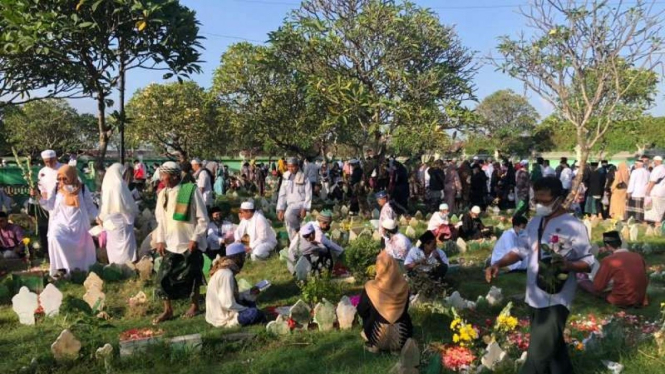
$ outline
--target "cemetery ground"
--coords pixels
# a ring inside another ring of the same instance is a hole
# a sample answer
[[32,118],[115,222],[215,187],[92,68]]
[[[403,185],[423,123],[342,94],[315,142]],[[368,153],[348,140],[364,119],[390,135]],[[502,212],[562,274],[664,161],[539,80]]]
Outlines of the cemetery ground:
[[[276,336],[267,332],[265,326],[229,329],[215,328],[206,323],[203,314],[191,319],[179,318],[156,327],[151,326],[151,319],[161,311],[162,303],[153,296],[153,286],[150,281],[142,282],[138,278],[115,282],[105,281],[106,304],[104,309],[111,319],[100,319],[75,306],[85,292],[83,285],[61,280],[56,284],[66,297],[57,317],[38,317],[35,326],[21,325],[10,304],[5,301],[0,308],[0,373],[24,372],[41,373],[197,373],[205,372],[226,373],[388,373],[398,361],[398,357],[390,354],[373,354],[365,351],[360,336],[361,328],[358,321],[351,330],[322,332],[311,328],[307,331],[292,331],[289,335]],[[665,360],[659,353],[655,341],[647,336],[637,341],[614,335],[587,349],[571,348],[572,360],[578,373],[608,373],[601,360],[618,362],[624,365],[623,373],[662,374]],[[266,278],[273,283],[258,299],[259,307],[292,305],[302,297],[300,289],[278,257],[272,257],[267,262],[247,263],[239,276],[253,284]],[[665,301],[665,282],[651,279],[648,292],[651,303],[645,308],[620,310],[601,300],[580,292],[576,296],[569,321],[592,316],[598,320],[622,312],[625,320],[639,315],[643,320],[628,328],[643,329],[643,321],[660,321],[661,302]],[[440,354],[425,348],[436,343],[452,343],[452,334],[449,328],[452,318],[447,312],[415,305],[409,310],[414,323],[414,336],[423,351],[420,373],[438,373],[442,369],[429,366],[436,355],[440,361]],[[162,329],[165,338],[191,334],[201,334],[203,343],[200,351],[171,348],[165,344],[150,346],[147,350],[125,357],[119,357],[119,336],[124,331],[142,328]],[[486,248],[451,256],[451,262],[464,262],[458,273],[448,275],[457,281],[456,288],[465,299],[474,300],[479,296],[486,295],[491,286],[484,281],[483,264],[490,252]],[[475,325],[495,317],[509,299],[515,303],[511,314],[522,319],[527,318],[527,309],[523,301],[525,273],[502,274],[493,284],[503,289],[504,303],[495,306],[479,305],[476,310],[464,310],[462,315]],[[73,361],[55,362],[50,347],[63,329],[69,329],[83,345],[77,357]],[[665,237],[643,237],[641,243],[648,242],[651,248],[645,256],[648,266],[665,264]],[[95,359],[95,351],[109,342],[114,348],[114,355],[106,367],[102,360]],[[141,290],[149,297],[143,307],[130,308],[127,300]],[[346,295],[357,295],[362,289],[362,281],[352,285],[344,285],[340,292]],[[174,303],[176,316],[182,315],[188,306],[186,300]],[[515,366],[511,364],[494,371],[504,373],[515,373]],[[598,240],[602,228],[594,231],[594,239]],[[340,300],[330,300],[334,305]]]

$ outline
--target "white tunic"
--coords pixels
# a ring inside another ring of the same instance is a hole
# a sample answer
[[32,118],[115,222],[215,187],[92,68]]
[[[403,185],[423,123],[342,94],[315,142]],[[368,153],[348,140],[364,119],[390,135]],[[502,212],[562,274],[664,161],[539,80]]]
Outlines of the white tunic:
[[[207,211],[201,194],[199,190],[195,189],[190,205],[189,222],[177,221],[173,219],[173,215],[176,205],[178,192],[181,187],[180,184],[172,188],[166,188],[159,192],[155,213],[155,217],[157,222],[157,227],[153,234],[155,243],[166,243],[166,248],[169,252],[181,254],[187,251],[189,246],[189,241],[197,241],[199,250],[205,251],[207,247],[206,232],[208,224]],[[163,207],[167,195],[168,197],[167,206]]]
[[304,209],[308,211],[311,209],[312,194],[311,184],[303,172],[299,171],[294,175],[287,171],[284,175],[282,183],[279,190],[277,206],[276,209],[279,211],[298,209],[296,210]]
[[630,176],[627,192],[632,198],[644,198],[646,193],[647,186],[649,181],[650,173],[647,169],[642,168],[638,169],[634,169]]
[[54,192],[57,184],[57,177],[58,169],[63,165],[57,162],[55,168],[51,168],[47,166],[40,169],[38,176],[38,186],[41,193],[47,193],[46,199],[50,198],[52,193]]
[[429,220],[427,230],[429,231],[433,231],[437,229],[442,225],[445,225],[449,223],[447,215],[445,216],[440,212],[435,212]]
[[[426,258],[425,253],[420,247],[414,247],[409,250],[404,262],[404,265],[409,265],[420,262]],[[438,260],[434,256],[435,251],[438,252],[441,259],[444,264],[449,265],[449,261],[446,254],[443,250],[436,248],[427,258],[426,264],[431,266],[435,266],[438,264]]]
[[[237,319],[239,312],[246,310],[247,308],[237,302],[234,295],[237,287],[233,272],[228,269],[221,269],[214,273],[208,282],[206,296],[206,314],[205,318],[207,322],[216,327],[232,327],[240,325]],[[241,299],[253,301],[249,292],[244,292],[239,295]]]
[[338,255],[341,255],[344,251],[344,249],[336,243],[328,238],[323,232],[320,226],[319,222],[315,222],[311,225],[315,228],[315,242],[321,243],[327,248],[334,252]]
[[[492,252],[491,259],[491,264],[493,265],[506,255],[508,253],[514,250],[519,250],[519,247],[523,247],[525,245],[519,241],[520,239],[513,228],[504,232],[500,238],[496,243]],[[510,270],[523,269],[527,269],[527,263],[523,260],[508,267]]]
[[234,236],[236,241],[240,241],[246,233],[250,238],[249,247],[253,250],[260,245],[267,244],[272,245],[273,249],[277,245],[276,234],[267,220],[262,214],[255,212],[253,216],[249,219],[242,219],[236,230]]
[[386,220],[390,219],[394,220],[396,219],[396,215],[394,211],[388,202],[387,201],[381,209],[379,219],[379,233],[383,236],[385,233],[385,231],[382,224]]
[[95,245],[89,232],[91,220],[97,217],[97,208],[93,202],[89,191],[83,189],[79,194],[80,207],[68,206],[64,204],[64,195],[60,193],[51,194],[49,198],[40,200],[40,205],[50,213],[48,235],[50,266],[50,275],[56,275],[58,270],[65,269],[68,273],[76,269],[87,271],[96,261]]
[[135,217],[129,214],[115,213],[107,216],[103,222],[103,227],[107,234],[107,242],[106,246],[109,263],[123,264],[129,261],[133,262],[137,260],[137,245],[134,230],[134,223]]
[[407,237],[400,233],[395,233],[390,239],[385,241],[385,249],[391,256],[397,260],[403,261],[406,257],[408,252],[411,247],[411,242]]
[[204,203],[207,206],[211,206],[213,202],[212,189],[212,182],[208,173],[200,169],[197,173],[196,178],[199,191],[201,191]]

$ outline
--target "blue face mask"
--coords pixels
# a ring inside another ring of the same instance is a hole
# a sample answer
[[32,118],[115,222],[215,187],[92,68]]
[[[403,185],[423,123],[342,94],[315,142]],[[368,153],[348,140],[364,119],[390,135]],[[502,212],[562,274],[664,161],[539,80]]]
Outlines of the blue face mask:
[[521,230],[520,231],[516,233],[519,238],[523,238],[527,236],[526,231],[523,229]]

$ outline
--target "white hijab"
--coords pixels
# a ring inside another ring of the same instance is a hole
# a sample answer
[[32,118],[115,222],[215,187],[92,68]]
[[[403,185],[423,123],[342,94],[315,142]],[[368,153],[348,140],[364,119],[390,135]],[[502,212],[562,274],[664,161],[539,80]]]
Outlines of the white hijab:
[[130,215],[134,218],[138,213],[138,207],[126,183],[123,179],[124,166],[118,163],[115,163],[106,170],[102,185],[102,194],[101,207],[99,215],[100,220],[104,220],[108,215],[118,213]]

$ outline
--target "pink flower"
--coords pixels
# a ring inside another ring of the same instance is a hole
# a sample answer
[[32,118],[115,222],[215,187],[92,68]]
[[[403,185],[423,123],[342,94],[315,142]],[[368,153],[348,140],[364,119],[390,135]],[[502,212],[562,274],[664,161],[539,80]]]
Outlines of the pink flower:
[[559,241],[559,236],[557,235],[552,235],[551,239],[550,240],[551,243],[553,244],[557,244]]

